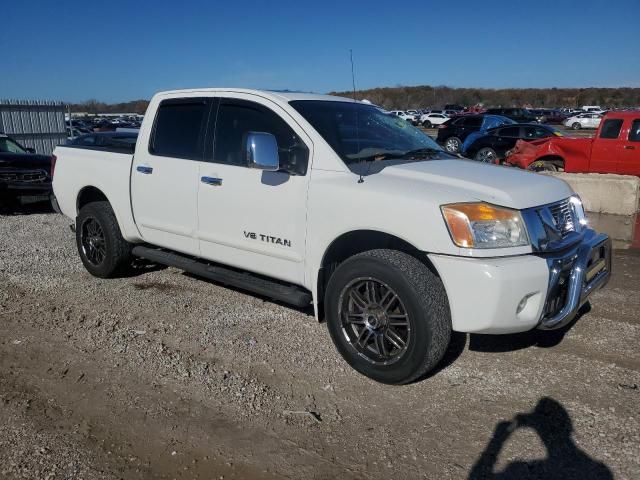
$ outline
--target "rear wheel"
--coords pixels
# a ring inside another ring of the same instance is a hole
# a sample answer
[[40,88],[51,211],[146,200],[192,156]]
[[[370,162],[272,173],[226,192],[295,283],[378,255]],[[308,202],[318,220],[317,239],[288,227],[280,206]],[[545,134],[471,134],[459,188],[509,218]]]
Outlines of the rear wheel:
[[411,382],[435,367],[444,354],[449,343],[451,334],[451,321],[447,297],[441,280],[421,262],[408,254],[392,250],[374,250],[353,256],[341,264],[330,278],[325,299],[325,307],[330,335],[340,354],[358,372],[376,381],[391,384],[402,384]]
[[457,137],[449,137],[445,142],[444,146],[446,151],[450,153],[458,153],[461,147],[462,143],[462,141]]
[[582,125],[578,122],[574,122],[572,125],[572,129],[577,130],[581,129],[582,127]]
[[484,147],[477,152],[475,156],[475,160],[482,162],[489,163],[494,163],[497,159],[497,154],[493,149],[488,147]]
[[542,172],[546,171],[551,172],[556,172],[561,171],[557,163],[551,161],[541,160],[538,161],[534,162],[528,167],[528,171],[529,170],[537,172]]
[[432,128],[433,126],[431,122],[432,121],[427,120],[422,123],[424,124],[422,124],[424,128]]
[[78,251],[83,264],[92,275],[102,278],[111,278],[126,274],[131,266],[132,260],[131,250],[133,246],[123,238],[114,213],[108,201],[87,203],[80,211],[76,220],[76,239]]

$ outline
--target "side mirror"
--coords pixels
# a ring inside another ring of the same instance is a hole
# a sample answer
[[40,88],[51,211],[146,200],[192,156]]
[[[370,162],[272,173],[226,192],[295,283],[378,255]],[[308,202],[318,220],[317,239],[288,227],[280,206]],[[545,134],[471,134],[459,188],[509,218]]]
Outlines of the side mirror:
[[29,153],[34,154],[36,153],[36,150],[34,148],[28,147],[30,148],[25,148],[25,151]]
[[247,164],[250,168],[254,168],[269,171],[276,171],[280,169],[279,162],[278,145],[275,137],[271,134],[263,132],[247,132],[245,143],[245,148]]

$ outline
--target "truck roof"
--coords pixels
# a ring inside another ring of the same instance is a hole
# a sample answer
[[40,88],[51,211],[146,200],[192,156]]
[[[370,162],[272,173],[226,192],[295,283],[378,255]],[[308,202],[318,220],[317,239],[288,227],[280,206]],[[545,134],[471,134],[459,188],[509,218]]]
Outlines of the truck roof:
[[[623,111],[610,111],[605,114],[606,117],[609,118],[615,117],[620,118],[638,118],[640,115],[640,110],[627,110]],[[590,112],[585,112],[588,113]]]
[[284,102],[288,102],[296,100],[313,100],[336,101],[353,102],[353,99],[349,98],[330,95],[290,91],[266,90],[255,89],[235,88],[226,87],[228,88],[199,88],[174,90],[158,92],[158,95],[174,95],[198,93],[209,93],[214,94],[218,92],[254,94],[269,98],[276,101]]

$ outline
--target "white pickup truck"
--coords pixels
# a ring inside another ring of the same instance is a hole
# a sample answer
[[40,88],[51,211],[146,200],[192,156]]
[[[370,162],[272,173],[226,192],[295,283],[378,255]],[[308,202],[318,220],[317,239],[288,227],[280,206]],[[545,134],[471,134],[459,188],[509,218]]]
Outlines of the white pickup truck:
[[399,384],[414,381],[436,366],[448,347],[452,330],[495,334],[559,328],[570,322],[593,290],[602,287],[610,277],[611,250],[609,237],[589,229],[580,200],[565,182],[535,173],[459,159],[443,151],[430,137],[400,118],[390,117],[371,105],[331,96],[236,89],[197,89],[158,93],[152,98],[138,137],[135,153],[78,146],[57,146],[53,186],[61,211],[73,221],[80,258],[90,274],[105,278],[124,274],[135,256],[172,266],[218,282],[301,307],[313,305],[317,319],[325,319],[336,348],[354,369],[380,382]]

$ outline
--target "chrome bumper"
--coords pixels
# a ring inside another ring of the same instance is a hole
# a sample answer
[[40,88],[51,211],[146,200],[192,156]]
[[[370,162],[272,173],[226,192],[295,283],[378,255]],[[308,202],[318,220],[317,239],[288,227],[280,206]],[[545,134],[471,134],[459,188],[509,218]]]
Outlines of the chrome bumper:
[[597,233],[590,229],[585,231],[582,241],[576,245],[559,253],[541,254],[540,256],[546,259],[549,270],[549,286],[543,314],[537,328],[545,330],[558,329],[570,323],[575,317],[580,308],[594,291],[603,287],[607,284],[611,274],[611,241],[607,235]]

